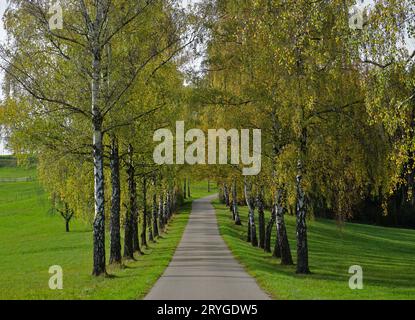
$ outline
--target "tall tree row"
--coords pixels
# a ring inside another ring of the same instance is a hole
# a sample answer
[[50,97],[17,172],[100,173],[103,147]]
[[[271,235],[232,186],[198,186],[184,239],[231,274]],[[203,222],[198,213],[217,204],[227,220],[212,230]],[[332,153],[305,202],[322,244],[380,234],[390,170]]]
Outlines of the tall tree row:
[[[391,199],[403,192],[402,200],[410,197],[412,188],[412,153],[409,148],[400,158],[398,181],[391,170],[391,143],[386,132],[406,132],[407,141],[411,141],[411,111],[399,115],[405,115],[404,126],[396,124],[393,128],[384,128],[393,124],[387,103],[397,101],[395,93],[407,98],[398,105],[404,109],[411,100],[410,90],[406,89],[402,79],[410,79],[409,66],[413,57],[402,46],[405,30],[402,26],[405,20],[404,9],[410,12],[409,2],[404,4],[381,2],[375,10],[368,30],[353,30],[349,24],[348,10],[355,3],[340,1],[249,1],[241,3],[223,0],[211,2],[204,8],[211,12],[211,19],[206,25],[209,36],[208,55],[205,63],[206,77],[200,80],[196,92],[200,105],[205,107],[206,118],[213,127],[262,129],[263,161],[261,176],[255,179],[258,191],[268,184],[266,204],[273,214],[268,224],[276,226],[276,244],[273,252],[285,264],[293,264],[284,218],[287,211],[296,215],[296,267],[298,273],[309,273],[307,230],[307,219],[314,215],[332,212],[338,220],[350,219],[367,204],[383,199],[388,207]],[[238,182],[239,188],[238,199],[245,199],[249,212],[247,231],[249,239],[256,245],[251,228],[254,209],[249,183],[239,174]],[[240,172],[240,168],[228,167],[227,180],[222,173],[216,177],[226,187],[230,184],[231,177]],[[395,90],[384,90],[385,81],[393,81]],[[263,246],[270,251],[267,241],[268,229],[265,233]],[[388,37],[381,31],[388,25]],[[380,107],[386,108],[381,114],[377,113]],[[381,121],[372,120],[382,115]],[[258,212],[263,211],[260,204]],[[395,189],[401,183],[403,187]]]
[[[415,222],[415,108],[413,79],[415,54],[404,44],[413,34],[413,1],[377,1],[363,17],[362,29],[351,28],[348,12],[354,1],[260,0],[235,1],[227,0],[210,0],[199,3],[197,14],[187,14],[177,6],[177,1],[72,0],[65,3],[63,29],[50,29],[47,1],[13,0],[4,20],[10,41],[0,49],[1,67],[6,73],[4,85],[6,95],[0,114],[2,123],[9,132],[9,145],[23,157],[33,153],[39,160],[40,177],[49,191],[78,216],[86,218],[93,224],[94,243],[93,275],[106,274],[105,229],[109,217],[110,245],[110,263],[120,263],[123,255],[131,260],[167,228],[176,204],[183,198],[192,197],[193,180],[206,179],[219,185],[221,199],[229,208],[229,216],[237,226],[243,223],[247,241],[280,259],[283,265],[296,264],[297,273],[306,274],[310,272],[307,220],[315,216],[333,217],[339,220],[360,219],[369,211],[375,211],[377,220],[394,219],[395,225]],[[184,121],[187,129],[200,127],[205,133],[214,128],[225,128],[230,145],[239,129],[262,129],[262,163],[260,175],[243,178],[241,163],[233,160],[228,149],[227,165],[192,166],[179,163],[170,167],[156,166],[152,158],[154,131],[160,128],[174,128],[177,121]],[[200,24],[204,29],[195,49],[205,48],[203,65],[186,75],[184,66],[193,62],[192,50],[183,50],[194,42]],[[287,233],[286,214],[294,214],[296,222],[295,236]],[[247,206],[248,217],[241,217],[241,206]],[[121,244],[121,229],[125,232],[125,243]]]
[[[29,152],[38,154],[47,180],[54,179],[48,171],[49,166],[54,166],[54,159],[63,159],[64,166],[56,168],[62,181],[78,181],[84,178],[93,191],[93,275],[106,274],[105,224],[108,208],[111,213],[111,261],[119,262],[119,237],[118,224],[120,207],[127,206],[126,232],[132,232],[133,248],[139,252],[138,231],[139,212],[137,179],[151,174],[152,166],[149,139],[145,140],[162,122],[153,114],[163,109],[176,108],[171,92],[180,93],[182,81],[178,71],[176,56],[192,40],[186,32],[186,17],[173,2],[157,1],[143,1],[129,2],[113,0],[87,1],[65,1],[62,29],[52,29],[49,23],[49,1],[27,1],[16,0],[11,3],[4,19],[9,37],[8,45],[0,49],[1,67],[6,73],[7,97],[3,114],[4,121],[11,132],[10,144],[17,153],[25,154]],[[86,204],[87,208],[79,208],[78,212],[91,211],[91,198],[81,201],[77,197],[87,197],[92,194],[86,191],[85,195],[68,196],[73,207]],[[130,201],[122,200],[121,186],[127,186]],[[62,197],[68,192],[66,188],[59,191]],[[93,175],[87,164],[93,162]],[[84,169],[82,177],[77,169]],[[73,160],[82,166],[72,165]]]

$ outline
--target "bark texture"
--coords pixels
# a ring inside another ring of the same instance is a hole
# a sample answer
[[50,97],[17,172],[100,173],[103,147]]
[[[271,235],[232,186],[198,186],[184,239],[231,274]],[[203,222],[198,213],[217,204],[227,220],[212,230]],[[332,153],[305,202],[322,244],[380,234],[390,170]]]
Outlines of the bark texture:
[[224,187],[224,197],[225,205],[228,207],[230,207],[229,190],[227,185],[225,182]]
[[152,207],[153,221],[153,229],[154,239],[159,236],[158,223],[158,216],[157,199],[157,195],[155,191],[153,194],[153,203]]
[[236,181],[233,182],[232,197],[232,208],[233,218],[235,222],[236,225],[242,225],[241,220],[239,214],[237,202],[237,190]]
[[163,210],[163,194],[160,194],[159,201],[158,212],[159,218],[160,232],[164,232],[165,224]]
[[263,188],[261,188],[259,193],[258,194],[257,199],[258,217],[259,237],[259,247],[263,249],[265,248],[265,218],[264,207],[263,192]]
[[102,131],[101,124],[98,120],[95,126],[93,144],[94,142],[94,183],[95,215],[93,225],[93,275],[98,276],[106,273],[105,258],[105,214],[104,191],[104,165],[103,154]]
[[275,207],[276,215],[276,220],[277,232],[278,246],[280,251],[281,263],[283,265],[292,265],[293,263],[291,252],[288,239],[284,217],[287,210],[284,205],[285,203],[285,193],[284,189],[280,189],[277,191],[276,208]]
[[131,145],[128,147],[128,151],[129,157],[127,167],[128,187],[129,203],[127,207],[126,218],[125,223],[124,246],[124,258],[130,259],[134,259],[134,254],[135,250],[134,245],[134,234],[136,230],[135,225],[134,227],[136,221],[135,216],[137,211],[136,196],[136,189],[135,172],[133,160],[133,149]]
[[302,274],[306,274],[310,273],[308,261],[308,248],[307,237],[306,214],[307,211],[306,206],[306,199],[304,191],[302,185],[302,163],[300,159],[298,162],[298,173],[296,179],[297,200],[296,207],[296,223],[297,245],[297,273]]
[[169,209],[169,194],[170,193],[166,192],[166,195],[164,199],[163,208],[163,214],[164,228],[166,229],[168,223]]
[[276,258],[281,258],[281,251],[279,238],[278,233],[278,229],[275,225],[275,235],[276,237],[273,251],[272,256]]
[[[91,46],[92,60],[92,73],[91,96],[93,132],[93,151],[94,173],[94,190],[95,214],[93,224],[93,269],[92,274],[98,276],[106,273],[105,238],[105,216],[104,177],[104,161],[103,156],[104,152],[103,141],[103,132],[102,127],[103,119],[100,106],[100,89],[102,68],[101,64],[102,52],[102,47],[100,41],[100,31],[105,19],[105,3],[99,2],[96,9],[96,15],[94,23],[88,23],[88,35]],[[86,9],[83,5],[82,9],[86,15],[87,13]]]
[[120,172],[119,151],[117,139],[113,136],[111,146],[110,160],[111,180],[112,191],[111,198],[111,205],[110,228],[110,264],[121,263],[122,259],[121,252],[120,220],[120,196],[121,192],[120,187]]
[[147,241],[147,226],[148,228],[147,221],[147,181],[146,177],[143,177],[142,191],[143,201],[142,206],[143,204],[143,221],[142,226],[141,241],[142,245],[147,247],[148,246]]
[[174,210],[173,205],[173,201],[172,192],[170,191],[168,191],[167,196],[167,211],[166,215],[167,217],[167,221],[170,221],[171,218]]
[[264,251],[267,252],[271,253],[271,238],[273,227],[275,223],[275,206],[273,206],[271,210],[271,217],[267,225],[265,233],[264,247]]
[[255,214],[255,201],[253,196],[252,195],[252,184],[249,183],[245,181],[244,184],[245,197],[247,205],[249,210],[248,219],[248,233],[247,240],[249,243],[250,241],[253,246],[257,247],[258,245],[258,240],[256,231]]

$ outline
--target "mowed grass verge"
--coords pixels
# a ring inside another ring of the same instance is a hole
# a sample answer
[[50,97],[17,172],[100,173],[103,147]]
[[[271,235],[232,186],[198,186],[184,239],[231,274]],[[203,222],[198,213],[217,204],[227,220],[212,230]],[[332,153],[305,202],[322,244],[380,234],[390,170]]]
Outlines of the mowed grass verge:
[[[308,221],[309,256],[311,275],[295,275],[295,266],[281,266],[279,260],[246,242],[247,211],[246,207],[239,207],[243,226],[235,226],[231,218],[231,213],[227,207],[215,200],[214,205],[216,210],[220,231],[225,241],[234,255],[257,281],[260,286],[275,299],[415,299],[415,230],[385,228],[373,226],[347,223],[340,228],[335,221],[320,219]],[[352,265],[360,265],[363,269],[364,290],[350,290],[349,285],[349,279],[352,275],[347,272]],[[287,215],[287,230],[294,262],[296,258],[295,225],[295,218]],[[267,212],[267,221],[271,213]],[[276,242],[272,238],[272,246]]]
[[[46,195],[36,181],[14,182],[0,183],[0,299],[142,299],[161,275],[169,263],[181,238],[191,210],[191,203],[193,198],[188,200],[171,222],[165,234],[155,243],[150,243],[143,256],[137,256],[137,261],[125,262],[125,268],[108,268],[108,272],[114,277],[106,278],[102,277],[96,278],[91,276],[92,266],[92,237],[91,226],[75,219],[71,223],[71,233],[65,232],[63,219],[59,216],[48,214],[50,206]],[[51,275],[48,272],[51,265],[60,265],[63,269],[63,290],[49,290],[48,282]],[[0,177],[17,177],[36,176],[35,170],[27,170],[19,168],[1,168]],[[198,183],[192,188],[194,198],[208,195],[206,183]],[[109,237],[107,233],[107,246]]]

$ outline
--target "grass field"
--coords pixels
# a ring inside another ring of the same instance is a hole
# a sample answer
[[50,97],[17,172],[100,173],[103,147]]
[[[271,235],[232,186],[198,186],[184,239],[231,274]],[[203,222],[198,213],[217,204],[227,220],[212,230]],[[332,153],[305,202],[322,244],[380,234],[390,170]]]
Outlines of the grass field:
[[[113,278],[95,278],[90,275],[92,268],[92,235],[90,226],[80,221],[75,220],[71,222],[71,232],[66,234],[62,217],[49,215],[49,200],[35,180],[30,182],[0,182],[0,299],[142,299],[168,265],[181,237],[189,216],[192,199],[189,199],[180,212],[175,216],[166,233],[155,244],[151,244],[144,256],[137,257],[137,261],[127,263],[124,269],[108,269]],[[63,269],[63,290],[49,290],[48,283],[50,275],[48,271],[51,265],[60,265]],[[19,168],[0,168],[0,178],[36,177],[36,171]],[[207,196],[207,185],[203,183],[192,186],[192,197]]]
[[[233,254],[245,267],[248,272],[257,279],[258,284],[275,299],[415,299],[415,230],[392,229],[373,226],[348,223],[341,228],[333,221],[319,219],[308,222],[309,257],[312,275],[295,275],[295,266],[281,266],[278,260],[245,242],[246,236],[246,224],[248,212],[243,206],[240,209],[243,226],[239,227],[234,225],[228,208],[216,201],[214,205],[216,209],[220,231]],[[351,265],[360,265],[363,269],[363,278],[364,286],[363,290],[351,290],[348,285],[350,275],[348,271]],[[295,217],[287,216],[287,222],[288,234],[294,261],[296,260],[295,225]]]
[[35,169],[24,169],[16,167],[0,167],[0,177],[3,178],[13,178],[32,177],[36,177],[36,173]]
[[[91,227],[81,221],[72,220],[70,233],[65,233],[63,219],[49,214],[49,201],[36,180],[28,182],[1,182],[0,188],[0,299],[142,299],[167,266],[180,240],[190,212],[192,199],[208,195],[206,183],[192,184],[192,196],[169,226],[167,233],[133,262],[129,262],[124,269],[108,269],[113,278],[95,278],[90,275],[92,267],[92,238]],[[215,201],[221,233],[234,255],[257,280],[261,287],[275,299],[415,299],[415,230],[385,228],[355,224],[346,224],[341,228],[333,221],[319,219],[308,222],[309,230],[310,265],[312,275],[303,276],[295,275],[295,266],[281,267],[278,260],[245,242],[247,209],[243,207],[239,208],[244,225],[239,227],[233,225],[228,208]],[[364,290],[351,290],[348,286],[349,277],[348,270],[351,265],[361,265],[364,273]],[[63,290],[50,290],[48,286],[49,268],[53,265],[60,265],[63,269]],[[0,168],[0,178],[36,177],[36,171],[19,168]],[[295,218],[288,216],[287,223],[292,253],[295,261]],[[212,185],[212,193],[218,190]]]

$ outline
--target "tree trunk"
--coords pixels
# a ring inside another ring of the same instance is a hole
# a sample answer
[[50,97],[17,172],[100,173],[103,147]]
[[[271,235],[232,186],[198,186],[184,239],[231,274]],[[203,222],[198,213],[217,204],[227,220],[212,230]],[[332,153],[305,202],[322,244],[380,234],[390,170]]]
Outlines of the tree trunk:
[[93,270],[92,275],[98,276],[106,273],[105,244],[105,226],[104,181],[104,168],[103,153],[102,132],[101,125],[98,120],[95,125],[94,138],[94,181],[95,215],[93,225]]
[[264,247],[264,251],[267,252],[271,253],[271,239],[273,227],[275,223],[275,206],[273,206],[271,212],[271,217],[267,225],[265,235]]
[[261,188],[257,198],[258,215],[259,233],[259,247],[263,249],[265,248],[265,218],[264,207],[263,192],[263,188]]
[[147,180],[145,176],[143,179],[143,191],[142,189],[143,195],[143,221],[141,237],[141,242],[143,246],[148,247],[147,240],[147,194]]
[[177,189],[174,189],[174,204],[175,210],[176,212],[179,208],[179,205],[181,205],[181,203],[179,203],[178,198],[178,194]]
[[187,199],[187,190],[186,181],[186,177],[184,180],[183,191],[184,199]]
[[239,214],[237,202],[237,190],[236,181],[234,181],[233,186],[233,192],[232,190],[233,195],[232,199],[233,203],[232,204],[233,216],[235,223],[235,225],[242,225],[241,220]]
[[248,211],[247,228],[247,237],[246,241],[249,242],[251,242],[251,230],[252,232],[251,225],[251,207],[250,209],[248,198],[246,194],[245,186],[244,184],[245,196],[246,202],[248,206]]
[[219,190],[219,200],[221,204],[225,204],[225,201],[224,190],[222,186]]
[[[276,235],[274,247],[273,251],[272,256],[276,258],[281,258],[281,250],[279,238],[278,233],[278,229],[276,225],[275,228],[275,235]],[[283,262],[282,264],[284,264]]]
[[110,158],[111,180],[112,191],[111,200],[111,206],[110,229],[110,264],[118,263],[122,263],[121,249],[120,226],[120,173],[119,152],[117,139],[113,136],[112,141]]
[[276,207],[275,212],[276,210],[276,216],[277,236],[281,259],[281,265],[292,265],[293,263],[290,247],[287,234],[284,216],[286,211],[286,209],[284,205],[285,201],[285,194],[284,189],[279,189],[277,192]]
[[172,192],[170,190],[167,194],[167,207],[168,211],[167,212],[167,216],[169,221],[171,220],[174,209],[173,206],[172,196]]
[[233,197],[231,202],[230,200],[230,204],[229,209],[232,214],[232,218],[234,222],[236,219],[234,208],[234,204]]
[[133,160],[133,149],[130,144],[128,148],[129,159],[127,167],[128,184],[129,204],[127,208],[127,213],[125,226],[124,247],[124,257],[128,259],[134,259],[134,254],[138,239],[134,239],[136,235],[136,216],[137,212],[136,195],[136,189],[135,172]]
[[246,180],[244,184],[245,197],[247,205],[249,210],[248,221],[248,233],[247,240],[249,243],[250,241],[253,246],[257,247],[258,245],[258,241],[256,232],[255,215],[255,202],[253,197],[252,196],[252,185],[247,183]]
[[137,205],[136,207],[133,216],[133,248],[134,252],[139,252],[137,253],[142,254],[139,237],[139,211]]
[[[137,186],[135,174],[135,168],[133,162],[131,162],[132,166],[132,173],[133,173],[131,178],[133,182],[133,190],[132,188],[133,196],[132,210],[133,232],[133,252],[138,252],[136,253],[142,254],[139,238],[139,210],[137,202]],[[133,150],[131,145],[131,150]]]
[[92,76],[91,95],[93,131],[93,139],[94,185],[95,215],[93,225],[93,269],[92,274],[98,276],[106,273],[105,238],[105,220],[104,171],[104,162],[103,157],[104,153],[102,125],[103,120],[99,103],[100,99],[101,67],[101,56],[100,31],[104,18],[104,4],[100,3],[97,7],[97,11],[95,21],[91,26],[89,33],[92,51]]
[[151,242],[155,242],[155,236],[153,230],[153,225],[152,218],[153,216],[151,212],[149,210],[148,215],[148,229],[149,241]]
[[297,244],[297,274],[306,274],[310,273],[308,262],[308,248],[307,237],[306,214],[306,197],[302,185],[302,162],[300,159],[298,162],[298,173],[296,179],[297,202],[296,207],[296,222]]
[[190,183],[190,179],[188,179],[187,186],[187,194],[188,198],[191,198],[191,194]]
[[210,186],[210,180],[208,180],[208,193],[212,192],[211,191]]
[[134,230],[133,225],[133,219],[131,210],[130,205],[127,207],[126,218],[124,230],[124,258],[129,259],[134,259],[133,238],[133,234]]
[[[153,197],[153,230],[154,238],[155,238],[159,236],[158,226],[158,222],[157,199],[157,195],[155,191],[154,190]],[[154,184],[155,186],[155,183]]]
[[65,219],[65,229],[68,234],[70,231],[69,222],[70,224],[70,219]]
[[176,192],[174,188],[174,186],[171,191],[171,216],[173,216],[174,212],[175,214],[178,208],[177,203],[177,199]]
[[164,227],[165,227],[164,223],[163,206],[163,195],[162,193],[160,194],[158,210],[159,220],[160,228],[160,232],[164,232]]
[[247,242],[251,242],[252,241],[251,234],[252,230],[251,225],[251,219],[250,215],[251,215],[250,211],[248,212],[247,227],[247,236],[246,240]]
[[163,208],[163,217],[165,229],[166,229],[166,227],[168,223],[168,192],[166,192],[166,195],[164,199]]
[[258,247],[258,241],[256,229],[255,216],[255,208],[253,204],[253,208],[250,217],[251,215],[251,242],[252,246],[257,247]]
[[229,191],[226,182],[224,185],[224,195],[225,205],[228,207],[230,207],[229,195]]

